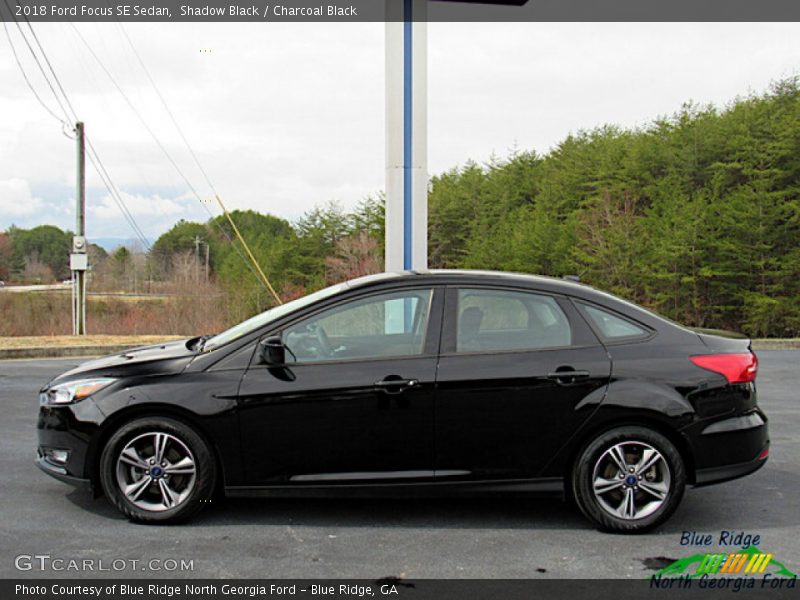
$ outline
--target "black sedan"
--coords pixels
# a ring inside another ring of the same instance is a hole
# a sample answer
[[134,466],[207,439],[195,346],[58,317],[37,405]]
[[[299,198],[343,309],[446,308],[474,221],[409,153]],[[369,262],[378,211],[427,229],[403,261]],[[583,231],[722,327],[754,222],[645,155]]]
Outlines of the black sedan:
[[756,403],[757,360],[746,338],[688,329],[611,295],[571,281],[495,272],[432,271],[374,275],[340,284],[264,312],[218,335],[142,348],[88,362],[48,383],[40,392],[38,467],[52,476],[102,492],[131,520],[142,522],[178,521],[196,514],[214,495],[457,494],[484,492],[526,492],[572,497],[585,515],[602,530],[640,532],[664,522],[676,508],[687,484],[699,486],[743,476],[763,466],[770,450],[765,416]]

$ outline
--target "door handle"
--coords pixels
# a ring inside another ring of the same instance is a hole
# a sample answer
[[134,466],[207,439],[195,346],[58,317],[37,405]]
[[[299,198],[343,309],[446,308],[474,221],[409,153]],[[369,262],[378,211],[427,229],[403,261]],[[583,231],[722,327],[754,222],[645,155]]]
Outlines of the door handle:
[[388,393],[399,393],[406,389],[415,387],[419,385],[419,380],[415,379],[404,379],[396,378],[398,379],[388,378],[375,382],[374,386]]
[[547,378],[553,380],[562,385],[567,385],[573,383],[581,379],[586,379],[590,377],[589,371],[584,370],[565,369],[561,370],[557,370],[554,372],[548,373]]

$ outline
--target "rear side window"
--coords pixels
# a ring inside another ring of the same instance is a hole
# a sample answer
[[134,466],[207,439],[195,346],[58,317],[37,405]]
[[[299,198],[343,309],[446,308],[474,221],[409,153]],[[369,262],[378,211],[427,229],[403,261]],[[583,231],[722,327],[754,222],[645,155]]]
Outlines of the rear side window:
[[623,317],[592,305],[578,303],[579,308],[591,322],[595,328],[605,340],[612,341],[647,337],[650,332],[646,329]]
[[474,289],[459,289],[456,332],[456,352],[495,352],[563,347],[571,345],[572,333],[568,319],[554,298],[540,294],[502,290]]

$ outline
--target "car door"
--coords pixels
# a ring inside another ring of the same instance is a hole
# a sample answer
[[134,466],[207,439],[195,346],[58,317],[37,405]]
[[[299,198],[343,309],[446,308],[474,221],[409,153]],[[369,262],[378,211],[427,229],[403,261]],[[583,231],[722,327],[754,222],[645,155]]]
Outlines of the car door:
[[442,347],[437,382],[436,429],[436,461],[437,479],[510,479],[535,477],[591,413],[595,405],[585,400],[601,398],[609,379],[611,366],[609,356],[570,302],[562,297],[528,290],[479,287],[452,287],[447,290]]
[[431,286],[364,294],[339,303],[288,325],[279,333],[287,349],[287,365],[283,368],[270,368],[262,364],[251,364],[240,386],[239,402],[245,473],[252,485],[289,484],[337,484],[379,481],[411,481],[433,477],[434,386],[444,290],[435,291]]

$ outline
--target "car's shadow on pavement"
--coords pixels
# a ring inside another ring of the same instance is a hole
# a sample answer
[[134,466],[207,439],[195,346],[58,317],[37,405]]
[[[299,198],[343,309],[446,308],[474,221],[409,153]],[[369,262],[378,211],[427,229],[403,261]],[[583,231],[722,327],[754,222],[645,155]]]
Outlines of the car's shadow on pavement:
[[[510,497],[477,498],[461,497],[457,498],[259,498],[225,498],[214,502],[191,520],[189,525],[210,526],[228,526],[235,525],[363,527],[492,528],[542,528],[589,529],[589,525],[576,508],[557,499]],[[123,516],[103,497],[95,499],[85,492],[73,491],[64,497],[74,505],[103,519],[124,520]]]
[[797,512],[789,507],[797,502],[793,491],[800,487],[800,473],[786,470],[768,463],[763,469],[747,477],[721,484],[688,490],[677,512],[658,531],[665,533],[680,533],[686,530],[717,532],[721,530],[739,530],[758,531],[769,528],[794,527],[797,523]]
[[[488,529],[537,529],[592,530],[591,526],[573,503],[550,498],[495,496],[486,498],[464,497],[438,498],[224,498],[214,502],[192,520],[189,524],[206,527],[239,525],[246,526],[299,526]],[[796,522],[794,512],[786,509],[792,498],[785,498],[782,489],[797,489],[800,485],[800,474],[767,467],[760,472],[747,478],[724,484],[698,489],[688,489],[678,510],[667,523],[654,532],[659,534],[679,533],[685,530],[716,531],[723,529],[756,529],[793,526]],[[90,494],[76,490],[64,496],[74,505],[103,519],[124,520],[123,516],[104,498],[93,499]]]
[[214,511],[202,520],[208,525],[223,524],[228,525],[238,520],[262,524],[350,527],[368,527],[484,529],[519,529],[542,528],[587,529],[588,524],[576,508],[557,499],[525,498],[460,498],[360,499],[228,499],[223,510]]

